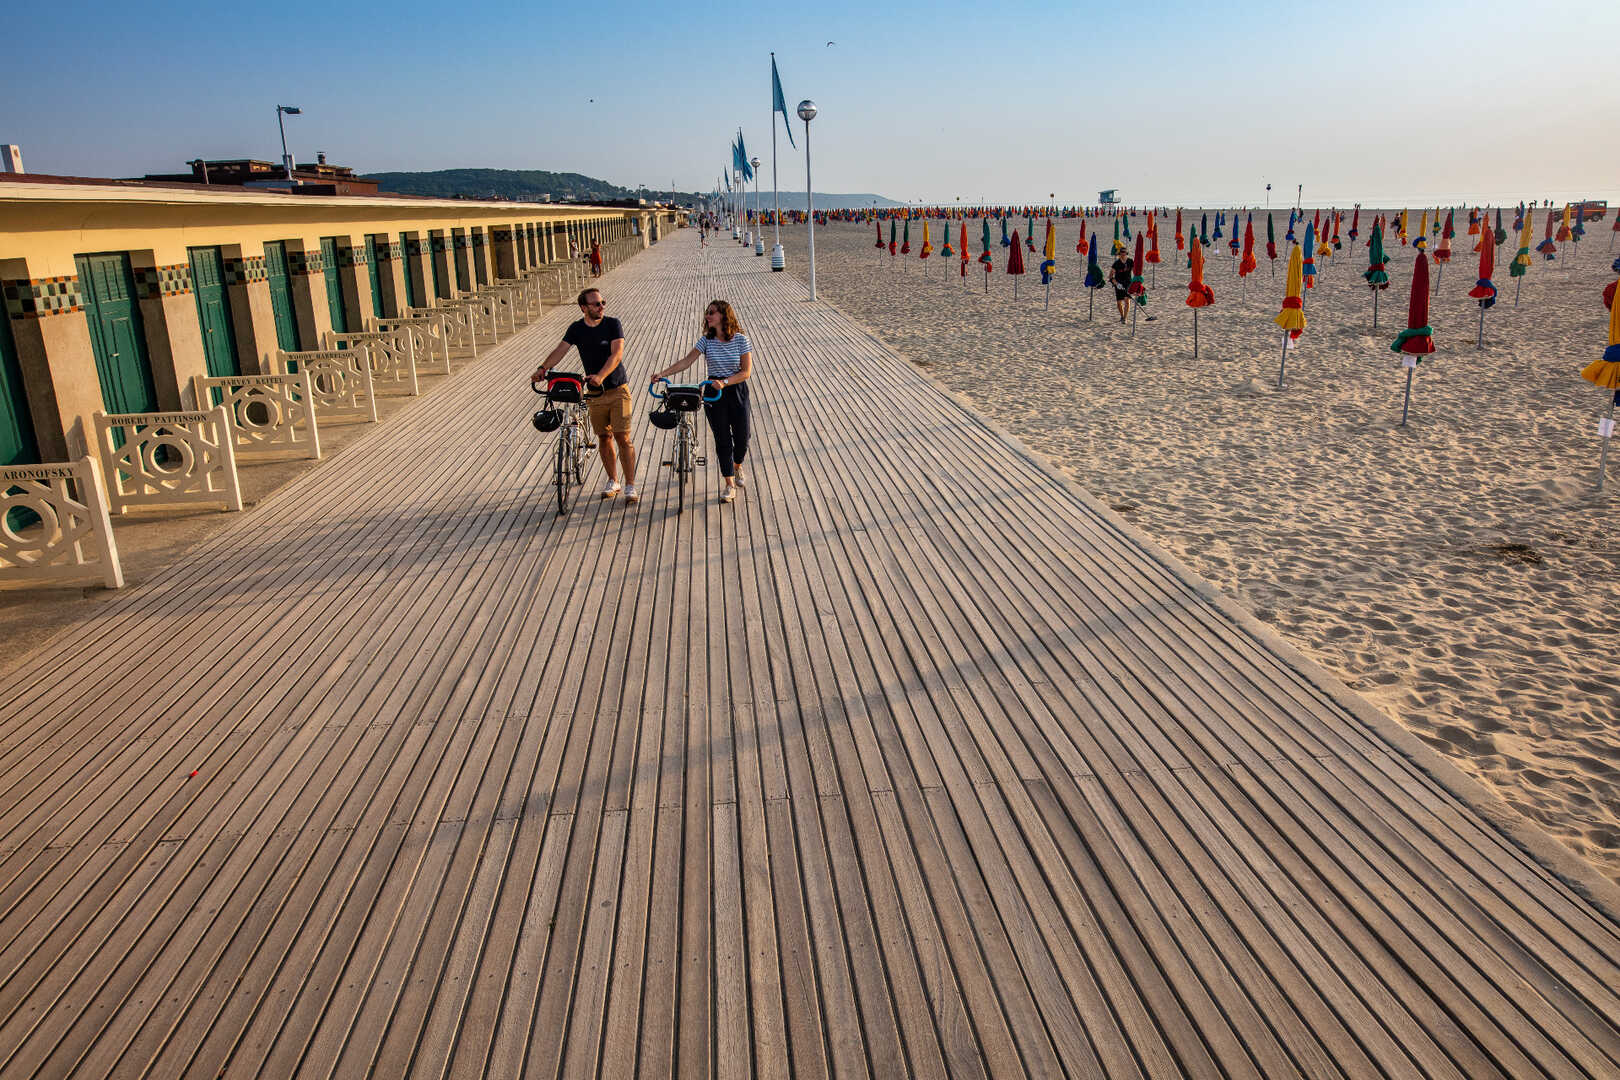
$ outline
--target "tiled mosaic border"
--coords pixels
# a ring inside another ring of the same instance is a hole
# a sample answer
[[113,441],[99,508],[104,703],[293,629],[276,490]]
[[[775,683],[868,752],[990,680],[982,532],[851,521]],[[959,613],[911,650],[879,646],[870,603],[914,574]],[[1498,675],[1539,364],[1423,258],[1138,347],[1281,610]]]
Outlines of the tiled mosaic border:
[[13,280],[0,282],[0,290],[3,294],[6,312],[10,320],[36,319],[82,311],[83,299],[77,276],[66,276],[26,280]]

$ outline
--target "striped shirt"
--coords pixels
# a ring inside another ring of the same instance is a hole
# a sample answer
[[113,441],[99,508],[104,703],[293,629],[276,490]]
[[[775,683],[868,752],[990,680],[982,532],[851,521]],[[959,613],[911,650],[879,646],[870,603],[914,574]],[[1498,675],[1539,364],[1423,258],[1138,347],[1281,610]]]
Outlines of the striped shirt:
[[739,372],[742,354],[751,352],[751,345],[745,334],[739,332],[729,342],[716,338],[700,337],[693,347],[705,356],[707,377],[713,379],[729,378]]

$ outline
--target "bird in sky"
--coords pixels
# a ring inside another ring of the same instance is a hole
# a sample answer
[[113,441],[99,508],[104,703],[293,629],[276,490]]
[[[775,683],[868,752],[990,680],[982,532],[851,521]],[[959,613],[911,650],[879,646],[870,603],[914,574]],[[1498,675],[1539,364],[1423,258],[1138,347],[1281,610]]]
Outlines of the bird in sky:
[[832,41],[828,41],[826,44],[827,47],[831,47],[836,45],[836,42]]

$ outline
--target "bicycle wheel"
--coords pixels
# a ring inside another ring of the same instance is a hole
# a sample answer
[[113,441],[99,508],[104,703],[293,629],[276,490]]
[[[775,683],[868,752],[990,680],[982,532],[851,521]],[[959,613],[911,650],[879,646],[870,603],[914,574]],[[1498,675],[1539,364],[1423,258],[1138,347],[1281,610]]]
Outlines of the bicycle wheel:
[[583,484],[583,467],[586,456],[587,428],[588,420],[581,418],[577,422],[577,433],[573,443],[573,454],[572,458],[573,474],[573,481],[576,486]]
[[678,512],[683,512],[686,490],[691,469],[691,447],[692,435],[690,422],[682,424],[677,444],[675,468],[678,478]]
[[574,431],[572,425],[565,425],[559,430],[556,447],[555,480],[558,517],[566,513],[574,486],[571,473],[572,444],[574,440]]

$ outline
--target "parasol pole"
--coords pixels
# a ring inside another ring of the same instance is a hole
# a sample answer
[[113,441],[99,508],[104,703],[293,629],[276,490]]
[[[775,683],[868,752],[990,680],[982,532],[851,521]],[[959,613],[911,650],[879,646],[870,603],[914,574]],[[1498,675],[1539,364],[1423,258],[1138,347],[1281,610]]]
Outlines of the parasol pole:
[[1483,327],[1485,319],[1485,307],[1482,303],[1480,306],[1480,314],[1478,331],[1476,341],[1476,351],[1482,350],[1483,331]]
[[1045,301],[1044,310],[1049,310],[1050,302],[1050,281],[1048,281],[1045,286]]
[[1522,287],[1523,275],[1515,279],[1515,298],[1514,305],[1517,309],[1519,302],[1519,295]]
[[1599,431],[1602,442],[1597,490],[1602,492],[1606,475],[1606,458],[1614,428],[1614,417],[1616,399],[1620,397],[1620,390],[1612,391],[1606,418],[1600,423]]
[[1194,307],[1194,359],[1198,358],[1198,309]]
[[1399,426],[1406,426],[1414,374],[1416,370],[1417,358],[1412,355],[1403,355],[1402,362],[1407,371],[1402,417]]
[[1130,335],[1133,339],[1137,323],[1137,312],[1139,305],[1133,301],[1132,304],[1132,317]]
[[1375,331],[1377,326],[1379,290],[1376,288],[1373,289],[1373,316],[1372,327]]
[[1095,295],[1097,290],[1093,288],[1088,288],[1088,322],[1093,321],[1093,315]]
[[1277,386],[1280,390],[1286,385],[1284,380],[1286,364],[1286,356],[1289,339],[1289,331],[1285,329],[1282,333],[1282,344],[1280,356],[1280,362]]

